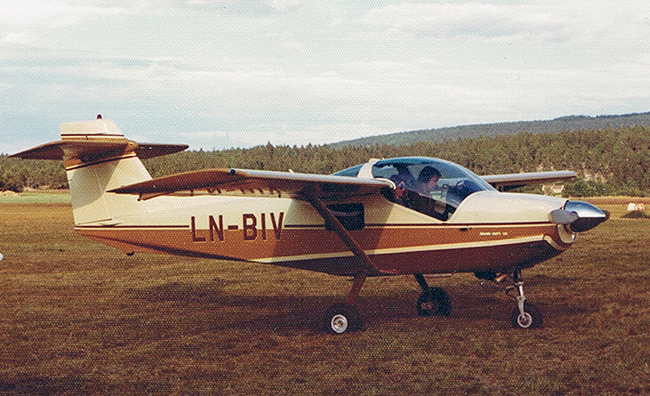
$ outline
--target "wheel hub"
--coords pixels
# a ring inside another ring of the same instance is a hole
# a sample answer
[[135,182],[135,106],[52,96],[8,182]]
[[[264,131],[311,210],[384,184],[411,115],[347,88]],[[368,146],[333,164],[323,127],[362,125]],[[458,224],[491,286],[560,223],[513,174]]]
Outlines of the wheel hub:
[[348,322],[347,318],[343,315],[341,314],[337,314],[332,317],[330,323],[331,328],[335,333],[339,334],[343,333],[347,330],[348,326]]
[[524,314],[519,314],[517,318],[518,325],[522,328],[529,328],[533,323],[533,319],[531,315],[527,312],[522,313]]

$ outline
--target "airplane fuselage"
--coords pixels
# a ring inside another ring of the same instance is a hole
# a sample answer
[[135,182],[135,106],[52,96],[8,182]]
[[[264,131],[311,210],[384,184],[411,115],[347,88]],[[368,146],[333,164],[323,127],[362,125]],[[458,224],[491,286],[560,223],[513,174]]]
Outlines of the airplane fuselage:
[[[392,202],[381,195],[354,198],[325,204],[344,211],[342,216],[357,217],[349,232],[384,274],[472,272],[482,270],[503,270],[517,266],[523,269],[560,253],[573,242],[573,237],[564,228],[548,221],[548,212],[562,206],[566,200],[556,198],[493,192],[481,192],[468,197],[449,220],[444,222]],[[136,203],[143,206],[141,215],[75,226],[78,233],[118,248],[128,253],[135,252],[175,253],[179,255],[251,261],[342,275],[353,275],[359,271],[359,262],[334,231],[329,230],[323,219],[309,203],[286,198],[204,196],[188,197],[162,197]],[[503,199],[509,199],[509,205],[502,205]]]

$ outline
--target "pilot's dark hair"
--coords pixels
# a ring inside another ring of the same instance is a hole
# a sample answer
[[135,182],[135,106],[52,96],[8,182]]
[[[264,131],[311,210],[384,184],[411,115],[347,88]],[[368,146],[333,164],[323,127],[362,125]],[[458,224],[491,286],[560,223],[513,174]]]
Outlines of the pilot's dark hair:
[[419,175],[417,181],[420,183],[428,183],[433,176],[437,176],[439,178],[441,177],[441,173],[435,168],[430,166],[425,166],[422,170]]

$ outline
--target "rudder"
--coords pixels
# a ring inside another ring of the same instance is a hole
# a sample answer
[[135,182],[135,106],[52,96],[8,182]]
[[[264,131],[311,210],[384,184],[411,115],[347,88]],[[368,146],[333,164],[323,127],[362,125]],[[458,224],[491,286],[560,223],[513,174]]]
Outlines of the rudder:
[[61,124],[61,135],[62,141],[72,144],[89,142],[103,144],[106,151],[65,159],[66,171],[70,188],[75,224],[85,224],[95,222],[110,222],[121,217],[139,213],[140,209],[137,199],[124,197],[105,193],[110,189],[137,182],[150,180],[151,176],[135,153],[135,144],[129,142],[112,120],[99,119],[92,121]]
[[136,197],[107,193],[108,190],[152,179],[150,175],[142,163],[140,158],[149,158],[181,151],[188,147],[184,145],[140,144],[125,138],[114,122],[98,116],[97,120],[61,124],[61,141],[52,142],[11,156],[26,159],[64,159],[70,189],[75,225],[94,223],[113,223],[124,217],[140,213],[142,209]]

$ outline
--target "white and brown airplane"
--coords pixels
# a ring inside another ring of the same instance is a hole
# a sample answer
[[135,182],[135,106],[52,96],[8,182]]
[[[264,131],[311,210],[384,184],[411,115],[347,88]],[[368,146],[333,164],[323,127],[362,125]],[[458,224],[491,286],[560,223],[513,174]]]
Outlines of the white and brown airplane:
[[451,311],[449,296],[441,288],[429,287],[424,276],[468,272],[489,280],[512,280],[517,304],[510,317],[514,328],[533,328],[542,325],[542,313],[524,297],[521,271],[559,254],[572,245],[577,233],[588,230],[608,219],[609,214],[588,203],[546,196],[500,192],[495,189],[568,179],[576,175],[567,171],[484,176],[480,177],[459,165],[439,159],[416,157],[376,160],[329,175],[235,169],[208,169],[152,179],[140,160],[185,150],[186,145],[142,144],[127,140],[114,123],[98,116],[98,120],[61,124],[61,139],[11,156],[26,159],[64,159],[69,182],[76,232],[131,254],[138,252],[166,253],[185,256],[256,262],[353,277],[353,284],[345,301],[329,308],[322,319],[328,332],[339,333],[361,328],[361,318],[354,304],[366,278],[376,276],[414,275],[423,291],[416,304],[419,315],[449,315]]

